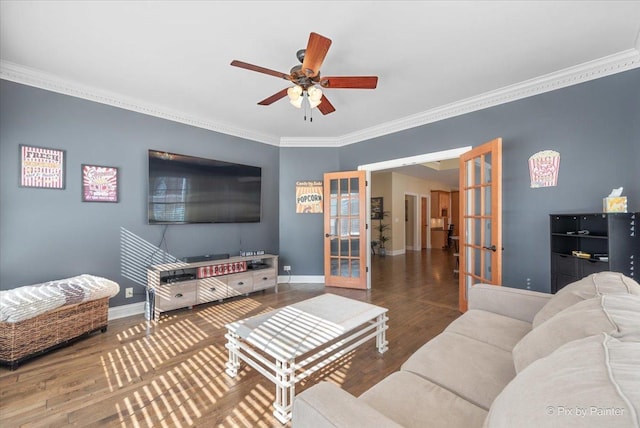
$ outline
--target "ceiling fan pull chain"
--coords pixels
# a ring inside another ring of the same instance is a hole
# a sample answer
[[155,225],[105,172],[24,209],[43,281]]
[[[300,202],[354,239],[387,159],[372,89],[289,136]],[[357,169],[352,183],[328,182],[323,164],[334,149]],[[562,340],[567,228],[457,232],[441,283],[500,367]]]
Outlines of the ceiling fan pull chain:
[[305,90],[303,93],[303,97],[304,115],[304,121],[308,120],[307,119],[307,106],[308,102],[307,97],[307,93]]

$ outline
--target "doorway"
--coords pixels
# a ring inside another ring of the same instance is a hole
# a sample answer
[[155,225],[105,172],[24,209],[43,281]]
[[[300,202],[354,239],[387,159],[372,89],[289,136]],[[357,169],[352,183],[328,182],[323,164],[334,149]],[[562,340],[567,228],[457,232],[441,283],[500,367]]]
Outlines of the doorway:
[[405,208],[404,212],[405,230],[405,251],[420,251],[422,244],[421,245],[420,227],[422,220],[420,217],[421,214],[418,210],[418,194],[405,193]]
[[[426,164],[427,163],[444,161],[450,159],[459,158],[462,154],[467,152],[472,149],[471,145],[457,148],[403,158],[362,165],[358,167],[358,171],[365,171],[366,175],[366,181],[371,184],[371,173],[414,165]],[[415,229],[420,229],[420,233],[414,231],[419,238],[421,249],[426,240],[426,248],[430,248],[428,229],[424,240],[422,237],[422,218],[428,218],[428,215],[423,217],[421,211],[421,205],[423,200],[427,200],[427,214],[429,209],[428,203],[429,199],[426,195],[420,195],[420,205],[416,201],[414,210],[415,214],[415,220],[420,225],[415,227]],[[370,201],[371,199],[371,186],[366,186],[366,218],[371,219]],[[371,247],[371,226],[366,230],[366,243],[367,247]],[[396,235],[394,231],[394,236],[399,236],[403,244],[401,247],[405,249],[406,243],[406,231]],[[367,266],[371,266],[371,252],[367,253]],[[370,269],[367,275],[367,284],[371,284],[371,274]],[[394,221],[394,225],[401,222],[395,221],[398,216],[394,216]]]

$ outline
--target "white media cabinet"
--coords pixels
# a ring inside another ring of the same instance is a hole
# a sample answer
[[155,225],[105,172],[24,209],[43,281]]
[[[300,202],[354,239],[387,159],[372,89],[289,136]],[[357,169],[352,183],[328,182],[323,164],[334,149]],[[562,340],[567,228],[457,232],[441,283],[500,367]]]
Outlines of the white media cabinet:
[[152,316],[154,320],[158,320],[162,312],[218,301],[271,288],[277,289],[278,256],[269,254],[244,257],[240,256],[192,263],[178,262],[150,266],[147,270],[147,320]]

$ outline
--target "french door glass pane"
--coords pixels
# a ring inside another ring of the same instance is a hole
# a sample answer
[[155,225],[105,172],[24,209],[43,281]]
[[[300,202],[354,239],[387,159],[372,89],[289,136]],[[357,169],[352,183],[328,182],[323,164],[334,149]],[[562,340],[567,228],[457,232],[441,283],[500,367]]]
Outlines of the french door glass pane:
[[349,240],[347,239],[340,239],[340,255],[343,256],[348,256],[349,254]]
[[484,167],[484,179],[483,184],[487,184],[491,182],[491,153],[488,153],[482,156],[482,157],[484,161],[483,163]]
[[485,256],[483,277],[485,278],[486,282],[490,282],[492,279],[491,271],[492,271],[491,267],[492,263],[492,251],[484,251]]
[[338,256],[339,252],[338,239],[334,238],[331,238],[330,241],[330,254],[333,258],[333,256]]
[[359,257],[360,255],[359,247],[360,245],[360,240],[356,238],[357,239],[351,239],[351,256],[354,257]]
[[468,188],[468,186],[472,186],[474,183],[473,179],[474,177],[473,172],[474,168],[474,164],[473,160],[465,161],[465,165],[467,181],[465,184]]
[[476,188],[475,187],[473,195],[474,193],[473,201],[478,203],[473,203],[474,211],[474,215],[482,215],[482,207],[480,203],[481,200],[482,202],[482,196],[481,198],[482,192],[482,188]]
[[482,229],[482,220],[477,218],[473,219],[472,228],[473,233],[473,237],[471,241],[468,241],[474,243],[472,244],[480,247],[482,243],[481,239],[482,239],[481,233]]
[[484,199],[485,203],[484,204],[485,208],[484,210],[486,215],[491,215],[491,188],[490,186],[486,186],[485,188],[484,186]]
[[[330,201],[330,216],[333,217],[337,216],[337,197],[335,197],[332,193]],[[335,181],[331,181],[332,183]]]
[[334,258],[332,257],[330,261],[330,267],[331,275],[334,276],[340,276],[339,273],[339,260],[338,258]]
[[349,199],[344,197],[341,197],[340,202],[341,200],[340,215],[343,216],[348,216],[349,214]]
[[350,276],[354,278],[356,278],[360,277],[359,261],[357,260],[353,260],[352,258],[351,263],[351,271]]
[[484,242],[484,246],[489,247],[493,246],[492,245],[491,232],[491,219],[488,218],[484,220],[485,225],[485,229],[484,233],[485,237]]

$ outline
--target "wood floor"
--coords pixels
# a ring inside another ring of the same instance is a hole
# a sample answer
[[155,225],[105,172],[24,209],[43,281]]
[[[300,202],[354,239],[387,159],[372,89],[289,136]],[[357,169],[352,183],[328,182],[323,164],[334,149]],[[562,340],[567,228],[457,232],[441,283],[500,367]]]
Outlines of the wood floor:
[[374,340],[364,344],[297,386],[297,394],[320,380],[332,381],[357,396],[392,372],[397,370],[410,354],[441,331],[457,317],[457,279],[452,275],[454,259],[450,253],[440,250],[429,250],[421,252],[410,252],[403,256],[374,257],[372,269],[372,290],[366,291],[325,288],[319,284],[280,285],[280,291],[253,294],[246,298],[169,313],[158,322],[146,322],[142,315],[111,321],[107,332],[91,336],[72,345],[25,363],[14,372],[0,367],[0,427],[114,426],[129,427],[283,427],[272,415],[275,386],[254,370],[243,364],[237,378],[229,378],[224,371],[227,355],[224,336],[226,323],[329,292],[372,303],[389,309],[388,351],[382,355],[377,352]]

